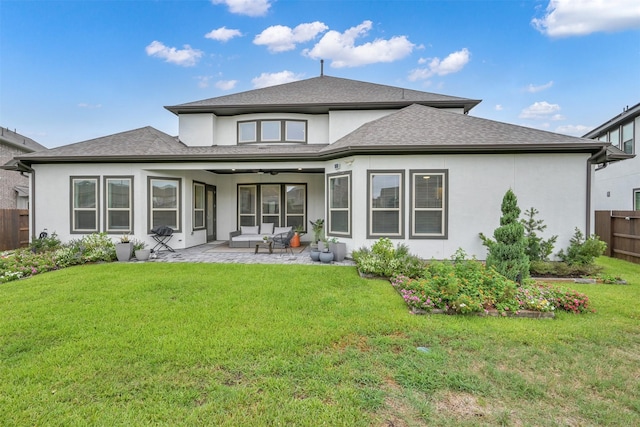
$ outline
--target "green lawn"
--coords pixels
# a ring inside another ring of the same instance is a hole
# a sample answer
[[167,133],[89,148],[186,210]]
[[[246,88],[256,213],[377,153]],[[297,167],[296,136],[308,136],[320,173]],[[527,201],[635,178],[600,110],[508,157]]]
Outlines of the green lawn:
[[386,281],[361,279],[354,269],[344,267],[213,264],[119,263],[75,267],[0,285],[0,425],[217,425],[240,426],[279,425],[379,426],[538,425],[640,425],[640,266],[612,259],[600,259],[608,273],[622,275],[631,285],[569,285],[588,295],[597,313],[578,315],[560,313],[552,320],[410,315],[400,297]]

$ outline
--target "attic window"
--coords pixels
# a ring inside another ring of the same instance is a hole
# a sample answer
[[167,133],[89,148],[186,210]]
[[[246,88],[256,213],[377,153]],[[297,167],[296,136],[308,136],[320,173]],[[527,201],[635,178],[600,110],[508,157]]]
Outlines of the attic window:
[[254,121],[248,121],[238,122],[238,144],[253,143],[307,143],[307,121],[301,120],[256,120]]

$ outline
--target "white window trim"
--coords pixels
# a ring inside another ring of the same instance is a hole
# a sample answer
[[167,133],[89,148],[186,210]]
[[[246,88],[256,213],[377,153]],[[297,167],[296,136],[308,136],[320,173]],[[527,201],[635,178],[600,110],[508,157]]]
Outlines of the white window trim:
[[[241,143],[248,143],[257,142],[258,140],[258,131],[257,122],[255,121],[245,121],[241,122],[238,122],[238,142]],[[244,125],[253,125],[255,138],[251,139],[241,139],[241,135],[240,128]]]
[[[100,205],[99,201],[100,189],[100,176],[72,176],[71,179],[71,216],[70,220],[71,224],[71,234],[81,234],[98,232],[100,228],[100,217],[99,212]],[[76,208],[75,203],[75,181],[84,181],[95,181],[95,208]],[[76,227],[76,212],[80,211],[93,211],[95,214],[95,227],[91,229],[82,229]]]
[[[176,212],[176,228],[174,228],[174,232],[181,232],[181,190],[182,180],[181,178],[165,177],[157,177],[148,177],[148,189],[149,200],[148,211],[149,215],[148,222],[150,230],[157,226],[166,225],[171,226],[171,224],[153,224],[153,213],[157,211],[172,212]],[[172,181],[176,182],[176,208],[153,208],[153,185],[154,181]]]
[[[110,234],[121,233],[126,233],[130,234],[133,233],[133,176],[108,176],[104,178],[105,206],[105,231]],[[109,180],[125,181],[129,181],[129,208],[109,208]],[[128,211],[129,221],[129,229],[111,229],[109,219],[110,217],[108,213],[112,211]]]
[[[410,234],[409,232],[410,239],[448,239],[448,170],[410,170]],[[415,181],[416,177],[421,177],[425,175],[438,175],[442,176],[443,189],[442,190],[442,203],[440,208],[416,208],[415,195],[416,188]],[[442,211],[442,221],[441,225],[442,233],[416,233],[415,228],[416,222],[415,217],[416,213],[422,211]]]
[[[306,210],[306,202],[307,198],[306,189],[306,185],[290,183],[291,184],[283,184],[285,194],[284,207],[285,212],[284,213],[285,216],[284,221],[284,227],[289,223],[288,219],[291,217],[302,217],[302,222],[303,228],[306,229],[306,223],[305,225],[307,215]],[[287,186],[293,186],[300,187],[304,190],[303,213],[288,213],[288,197]]]
[[[264,120],[260,121],[260,141],[265,142],[280,142],[282,139],[282,121],[280,120]],[[277,138],[267,138],[263,137],[264,133],[264,125],[267,123],[277,123],[278,134]]]
[[[351,237],[351,233],[352,213],[351,209],[352,203],[352,185],[351,172],[344,173],[340,173],[332,174],[327,176],[327,181],[328,199],[327,204],[328,208],[327,219],[327,235],[334,236]],[[348,182],[348,206],[345,208],[336,208],[332,207],[331,179],[347,178]],[[332,217],[332,212],[347,212],[348,219],[347,222],[347,232],[333,230]]]
[[[239,230],[242,223],[241,218],[244,217],[254,217],[253,225],[259,225],[257,219],[257,213],[258,209],[257,200],[257,196],[258,190],[257,185],[253,184],[248,185],[246,184],[238,185],[237,194],[237,222],[238,226],[237,229]],[[240,202],[241,204],[240,192],[240,188],[253,188],[253,203],[254,209],[253,213],[249,214],[242,214],[241,209]]]
[[[380,238],[385,237],[395,239],[404,239],[404,183],[404,170],[367,170],[367,185],[367,238]],[[372,183],[374,176],[399,176],[398,203],[398,208],[373,208],[373,187]],[[383,212],[386,211],[396,211],[398,214],[398,229],[396,233],[377,233],[373,231],[373,212],[377,211]]]
[[[305,121],[299,120],[285,120],[285,141],[296,142],[303,142],[303,143],[307,141],[307,125]],[[304,124],[303,129],[303,135],[302,139],[293,139],[295,138],[289,136],[289,123],[302,123]]]
[[[282,199],[281,194],[282,188],[282,184],[276,184],[266,183],[260,185],[260,216],[261,220],[260,223],[266,223],[265,217],[273,217],[277,216],[278,220],[274,227],[280,227],[281,218],[282,214]],[[277,213],[265,213],[263,209],[264,202],[264,192],[261,190],[265,187],[270,187],[268,186],[278,187],[277,198]]]
[[[194,182],[193,185],[193,230],[200,230],[206,228],[205,206],[206,207],[205,197],[206,199],[206,188],[204,183]],[[201,198],[202,207],[197,207],[197,201],[196,197],[198,188],[201,188],[202,194],[202,200]],[[201,212],[202,224],[200,225],[197,224],[197,217],[196,213]]]

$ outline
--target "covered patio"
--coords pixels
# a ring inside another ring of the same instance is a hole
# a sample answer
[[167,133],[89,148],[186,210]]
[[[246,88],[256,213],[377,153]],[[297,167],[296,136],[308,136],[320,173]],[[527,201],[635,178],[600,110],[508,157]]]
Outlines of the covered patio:
[[355,266],[353,260],[345,258],[342,262],[333,262],[330,264],[323,264],[319,262],[314,262],[310,257],[309,245],[305,244],[293,249],[293,254],[277,248],[275,248],[271,254],[264,248],[260,248],[257,254],[254,247],[244,248],[230,248],[227,241],[218,240],[204,244],[184,249],[177,249],[173,252],[162,250],[157,253],[157,258],[152,258],[147,262],[183,262],[206,263],[226,263],[249,264],[293,264]]

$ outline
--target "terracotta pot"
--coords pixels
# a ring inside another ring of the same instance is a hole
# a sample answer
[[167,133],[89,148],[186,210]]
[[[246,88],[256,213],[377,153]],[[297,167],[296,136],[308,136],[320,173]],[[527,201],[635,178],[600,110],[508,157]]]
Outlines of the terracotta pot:
[[296,231],[290,242],[290,246],[293,247],[300,247],[300,237],[298,233]]

